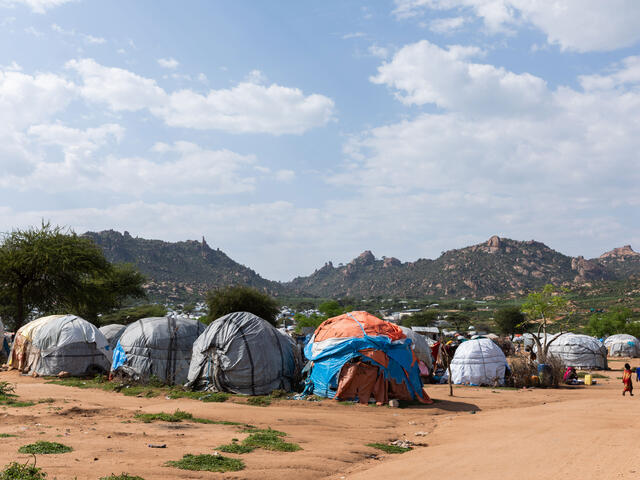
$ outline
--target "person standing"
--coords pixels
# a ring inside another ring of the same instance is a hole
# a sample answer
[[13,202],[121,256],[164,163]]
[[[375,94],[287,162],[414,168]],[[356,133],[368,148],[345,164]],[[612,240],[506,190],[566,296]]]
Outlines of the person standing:
[[622,381],[624,385],[623,394],[624,397],[627,391],[630,393],[630,396],[634,396],[633,395],[632,374],[630,365],[627,362],[624,367]]

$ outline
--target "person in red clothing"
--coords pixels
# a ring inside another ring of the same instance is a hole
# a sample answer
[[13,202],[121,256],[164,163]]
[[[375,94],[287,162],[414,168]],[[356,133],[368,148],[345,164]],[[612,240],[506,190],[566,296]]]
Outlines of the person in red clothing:
[[630,365],[627,362],[624,367],[623,375],[622,379],[624,386],[623,393],[623,397],[627,391],[630,393],[630,396],[633,396],[632,374]]

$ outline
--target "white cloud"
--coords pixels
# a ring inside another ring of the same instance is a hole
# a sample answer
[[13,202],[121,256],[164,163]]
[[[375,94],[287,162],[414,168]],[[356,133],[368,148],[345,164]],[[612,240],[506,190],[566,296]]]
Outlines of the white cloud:
[[14,7],[18,5],[22,5],[26,6],[31,9],[35,13],[44,14],[48,10],[77,0],[0,0],[0,7]]
[[606,51],[631,46],[640,41],[640,3],[635,0],[554,0],[542,1],[520,0],[395,0],[396,7],[395,14],[400,18],[408,18],[418,16],[429,10],[439,10],[461,12],[470,12],[482,19],[489,33],[509,32],[523,25],[533,25],[545,34],[549,43],[558,45],[561,49],[581,52],[594,51]]
[[363,32],[353,32],[345,34],[342,37],[342,39],[349,39],[366,37],[366,34]]
[[85,43],[90,44],[102,44],[106,43],[106,39],[88,34],[79,33],[74,30],[75,29],[67,30],[56,24],[52,24],[51,27],[52,30],[62,35],[70,37],[78,37],[82,39]]
[[272,84],[268,86],[257,84],[255,80],[242,82],[230,89],[211,90],[205,95],[186,89],[167,94],[154,80],[142,77],[125,69],[103,66],[91,59],[68,61],[67,67],[78,72],[82,79],[81,93],[89,101],[107,104],[114,111],[135,111],[145,109],[164,120],[169,126],[199,129],[213,129],[236,133],[300,134],[312,128],[325,125],[333,118],[334,102],[326,96],[315,94],[305,96],[301,90]]
[[172,58],[162,58],[157,60],[157,62],[162,68],[171,69],[176,69],[179,65],[179,63],[176,59]]
[[445,49],[424,40],[417,43],[405,46],[396,53],[391,61],[382,64],[378,69],[378,74],[370,79],[375,83],[388,85],[396,90],[396,95],[403,103],[421,105],[432,103],[449,110],[494,114],[509,113],[529,114],[544,108],[549,96],[545,80],[527,73],[518,74],[487,64],[473,63],[468,60],[483,53],[478,49],[473,47],[451,46]]
[[29,26],[24,29],[24,32],[37,38],[43,37],[44,35],[44,33],[38,30],[34,27],[33,26]]
[[390,53],[389,49],[385,47],[380,46],[376,44],[374,44],[370,46],[368,50],[370,55],[371,55],[378,58],[385,59],[389,57]]
[[466,17],[458,16],[456,17],[440,18],[432,20],[429,24],[429,29],[435,33],[444,34],[448,34],[460,29],[466,24],[468,20]]
[[290,182],[294,180],[296,175],[294,171],[293,170],[285,169],[281,169],[283,170],[278,170],[276,173],[276,179],[281,182]]

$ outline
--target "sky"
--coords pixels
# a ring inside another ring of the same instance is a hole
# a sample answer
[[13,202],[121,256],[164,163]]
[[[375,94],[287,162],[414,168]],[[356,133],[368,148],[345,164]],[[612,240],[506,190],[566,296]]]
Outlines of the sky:
[[81,232],[114,229],[142,237],[175,241],[205,237],[208,243],[267,278],[282,281],[309,274],[328,261],[345,264],[364,250],[405,261],[438,257],[442,251],[483,242],[493,235],[521,240],[536,239],[565,254],[590,258],[627,243],[640,248],[640,3],[635,0],[395,0],[371,2],[348,0],[301,1],[127,0],[0,0],[0,232],[39,225],[43,220]]

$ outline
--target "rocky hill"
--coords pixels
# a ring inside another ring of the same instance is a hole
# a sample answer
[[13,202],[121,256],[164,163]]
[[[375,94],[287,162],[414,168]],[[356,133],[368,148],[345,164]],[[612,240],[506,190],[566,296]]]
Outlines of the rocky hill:
[[598,259],[587,260],[582,257],[572,257],[564,255],[539,242],[533,241],[517,241],[493,236],[487,242],[465,248],[448,251],[435,260],[425,259],[404,263],[394,258],[377,259],[367,250],[347,265],[335,267],[329,262],[308,277],[299,277],[286,284],[287,288],[299,294],[303,293],[326,297],[341,296],[369,297],[378,295],[419,297],[424,296],[465,296],[478,297],[508,293],[521,294],[549,283],[558,284],[581,284],[597,281],[618,279],[636,273],[640,273],[640,255],[626,247],[609,252]]
[[202,299],[205,293],[212,288],[238,284],[251,286],[274,295],[280,294],[284,288],[280,283],[266,280],[252,270],[234,261],[219,249],[212,249],[206,242],[204,238],[200,241],[184,241],[172,243],[159,240],[150,240],[131,236],[128,232],[121,233],[113,230],[98,232],[88,232],[84,234],[100,246],[109,261],[132,263],[148,278],[147,291],[152,299],[176,301],[184,301]]
[[219,249],[213,249],[204,241],[186,241],[173,243],[132,237],[128,232],[121,233],[111,230],[97,233],[89,232],[84,235],[93,239],[103,250],[110,261],[132,263],[149,278],[147,289],[152,299],[178,301],[201,299],[210,288],[239,284],[251,286],[274,295],[338,298],[348,296],[363,298],[378,296],[417,297],[480,297],[505,294],[522,294],[548,283],[570,285],[583,285],[598,281],[624,280],[640,273],[640,253],[633,251],[629,245],[612,250],[594,259],[566,256],[537,241],[518,241],[494,236],[484,243],[445,252],[437,259],[419,259],[413,262],[402,262],[392,257],[376,258],[371,251],[366,251],[346,265],[334,266],[330,261],[310,275],[284,283],[266,280],[249,268],[237,263]]

